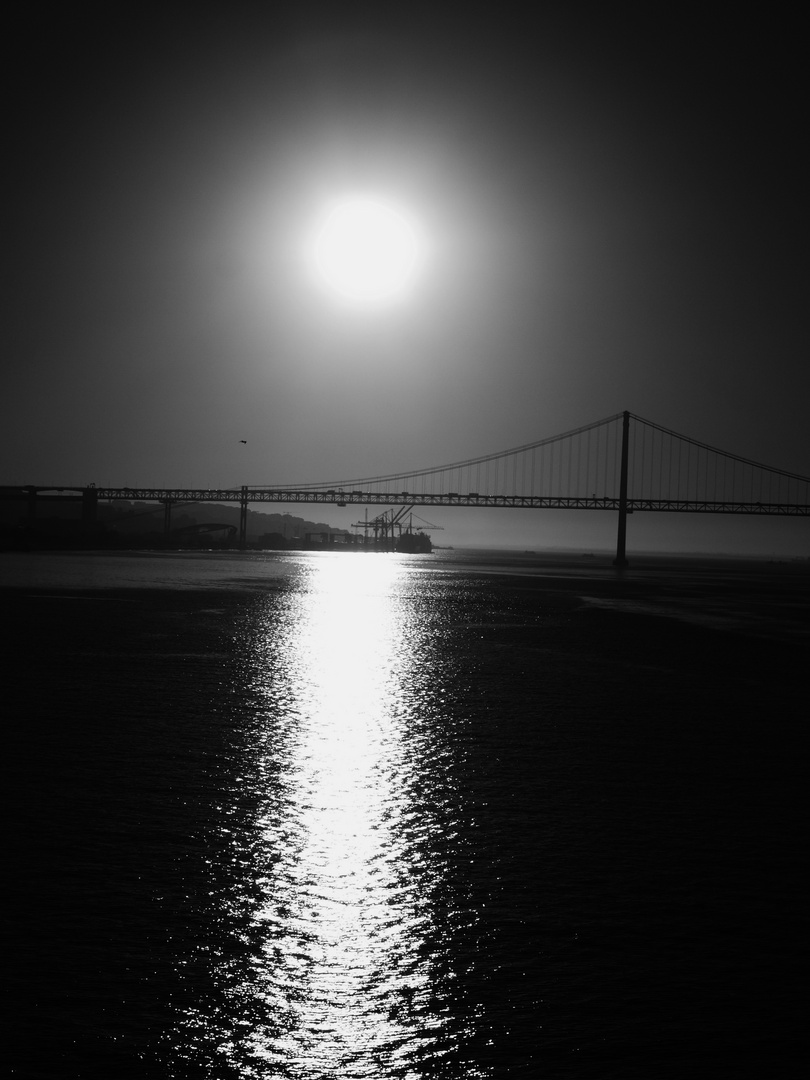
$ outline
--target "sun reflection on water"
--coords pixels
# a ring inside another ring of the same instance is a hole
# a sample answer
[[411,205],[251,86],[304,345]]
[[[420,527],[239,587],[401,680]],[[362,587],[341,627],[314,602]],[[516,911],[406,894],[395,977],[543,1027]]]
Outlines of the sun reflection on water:
[[413,699],[411,636],[419,632],[412,605],[403,604],[399,590],[406,567],[396,558],[336,555],[306,563],[304,587],[288,594],[288,617],[281,625],[273,608],[257,642],[256,680],[269,705],[268,722],[274,730],[264,750],[276,760],[265,762],[264,775],[271,776],[257,828],[267,864],[252,918],[261,946],[254,956],[250,984],[238,991],[255,997],[263,1015],[230,1058],[241,1062],[241,1076],[340,1077],[417,1077],[417,1060],[442,1023],[424,938],[432,929],[431,893],[436,871],[424,842],[435,825],[413,805],[413,790],[425,784],[415,775],[414,734],[409,728]]

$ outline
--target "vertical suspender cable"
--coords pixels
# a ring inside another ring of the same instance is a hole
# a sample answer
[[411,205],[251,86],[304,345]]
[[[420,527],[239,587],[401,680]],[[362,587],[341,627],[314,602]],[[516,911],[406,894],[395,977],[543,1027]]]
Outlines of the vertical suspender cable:
[[[644,499],[647,489],[645,482],[647,471],[647,424],[643,422],[642,427],[642,481],[639,485],[638,495]],[[635,496],[635,488],[633,493]]]
[[717,501],[717,463],[718,455],[714,452],[712,452],[713,464],[712,497],[713,501]]
[[550,460],[549,469],[549,495],[554,496],[554,480],[553,476],[554,456],[554,448],[555,444],[553,441],[550,445],[549,456]]
[[567,484],[566,491],[565,493],[567,497],[571,497],[571,477],[572,467],[573,445],[572,439],[567,440],[568,450]]
[[692,445],[691,441],[687,441],[687,459],[686,482],[686,497],[687,501],[690,500],[691,494],[691,453]]

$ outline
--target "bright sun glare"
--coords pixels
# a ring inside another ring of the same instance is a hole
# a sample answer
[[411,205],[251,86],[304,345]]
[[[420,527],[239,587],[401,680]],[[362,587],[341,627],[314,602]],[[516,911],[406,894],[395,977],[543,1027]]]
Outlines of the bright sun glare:
[[338,202],[326,216],[315,238],[314,256],[317,272],[321,281],[344,300],[362,306],[372,306],[397,299],[406,293],[417,267],[419,248],[416,231],[404,213],[386,202],[370,197],[354,197]]

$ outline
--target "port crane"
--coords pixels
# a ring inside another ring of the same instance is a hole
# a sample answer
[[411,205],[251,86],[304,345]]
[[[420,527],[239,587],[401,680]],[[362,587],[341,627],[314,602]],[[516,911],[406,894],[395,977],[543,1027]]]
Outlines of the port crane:
[[[364,529],[364,541],[368,542],[369,530],[373,531],[374,542],[375,546],[379,544],[393,543],[397,535],[401,536],[404,527],[406,534],[413,534],[413,505],[399,507],[388,510],[368,521],[368,511],[364,521],[354,523],[352,528]],[[441,531],[443,527],[434,525],[417,516],[418,525],[418,531],[423,532],[435,530]],[[405,517],[408,517],[408,524],[404,524]]]

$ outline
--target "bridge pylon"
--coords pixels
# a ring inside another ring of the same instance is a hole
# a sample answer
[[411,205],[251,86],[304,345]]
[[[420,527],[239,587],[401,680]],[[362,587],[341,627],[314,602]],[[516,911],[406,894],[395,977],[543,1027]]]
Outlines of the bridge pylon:
[[624,410],[622,424],[622,436],[620,474],[619,509],[616,556],[613,561],[613,565],[620,568],[629,566],[626,556],[626,529],[628,493],[629,432],[630,426],[630,412]]
[[241,550],[245,550],[247,546],[247,522],[248,504],[249,500],[248,495],[248,487],[244,484],[241,488],[240,501],[239,546]]

